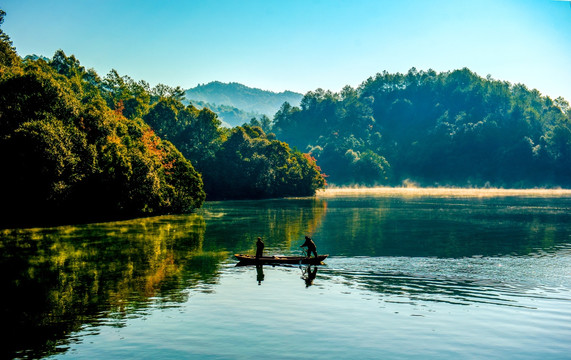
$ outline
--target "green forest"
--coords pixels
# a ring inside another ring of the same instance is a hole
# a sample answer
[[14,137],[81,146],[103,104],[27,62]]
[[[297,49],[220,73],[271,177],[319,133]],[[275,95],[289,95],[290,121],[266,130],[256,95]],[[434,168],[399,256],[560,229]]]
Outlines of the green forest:
[[348,86],[338,93],[318,89],[307,93],[298,108],[285,103],[274,117],[271,130],[280,139],[300,149],[309,151],[327,175],[328,184],[343,185],[400,185],[411,182],[424,186],[501,187],[519,188],[534,187],[571,187],[571,109],[568,102],[561,97],[553,100],[523,85],[481,77],[466,68],[449,72],[419,71],[413,68],[405,74],[384,72],[368,79],[355,89]]
[[[368,79],[356,88],[347,86],[338,93],[317,89],[304,95],[298,108],[285,101],[272,119],[265,115],[233,128],[224,127],[217,114],[206,107],[198,108],[188,103],[183,88],[137,81],[114,70],[102,77],[92,69],[87,69],[73,56],[58,50],[51,59],[37,56],[20,57],[7,34],[0,29],[0,162],[4,172],[0,182],[3,222],[31,219],[35,221],[103,219],[172,213],[184,213],[200,207],[205,199],[251,199],[290,196],[310,196],[328,184],[332,185],[397,186],[410,182],[425,186],[511,187],[571,187],[571,108],[564,98],[552,99],[522,85],[480,76],[466,68],[447,72],[409,70],[406,74],[382,72]],[[0,26],[6,14],[0,9]],[[248,91],[250,98],[262,90]],[[266,93],[260,101],[270,101]],[[196,89],[211,89],[205,85]]]
[[[184,90],[160,84],[152,88],[144,81],[137,82],[114,71],[101,78],[94,70],[84,68],[74,56],[67,56],[61,49],[50,59],[34,56],[20,57],[7,34],[0,29],[0,163],[4,172],[0,180],[1,214],[2,223],[27,222],[80,221],[88,219],[106,219],[172,213],[185,213],[201,206],[205,199],[254,198],[312,195],[326,183],[313,158],[296,150],[268,135],[259,127],[245,126],[232,129],[222,128],[216,114],[206,108],[199,110],[191,105],[183,105]],[[0,9],[0,26],[7,14]]]

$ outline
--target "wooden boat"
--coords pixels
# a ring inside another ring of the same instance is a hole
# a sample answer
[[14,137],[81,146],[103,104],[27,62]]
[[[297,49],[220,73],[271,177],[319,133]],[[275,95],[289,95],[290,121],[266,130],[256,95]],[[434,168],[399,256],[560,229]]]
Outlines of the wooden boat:
[[319,255],[316,257],[290,256],[281,256],[277,255],[273,256],[263,256],[257,259],[252,255],[237,254],[233,255],[239,260],[239,265],[258,264],[321,264],[322,262],[329,255]]

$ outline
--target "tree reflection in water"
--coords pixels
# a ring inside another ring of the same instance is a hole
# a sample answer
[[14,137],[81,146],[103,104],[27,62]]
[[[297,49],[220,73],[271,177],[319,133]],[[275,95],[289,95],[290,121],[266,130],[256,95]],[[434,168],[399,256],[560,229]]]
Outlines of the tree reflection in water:
[[[203,210],[199,214],[145,218],[126,221],[50,228],[0,230],[0,269],[3,275],[0,281],[4,296],[0,297],[0,311],[6,327],[11,329],[2,341],[6,344],[0,351],[0,358],[39,358],[67,351],[73,335],[83,329],[104,325],[123,327],[129,317],[142,315],[149,307],[171,306],[188,301],[189,289],[212,293],[212,285],[218,282],[221,263],[229,259],[230,251],[249,250],[254,244],[249,241],[260,235],[267,239],[272,249],[288,250],[291,242],[316,228],[325,214],[326,202],[315,199],[296,199],[289,201],[263,201],[241,202],[239,207],[233,202],[219,203]],[[263,268],[258,281],[263,281]]]
[[186,300],[185,287],[213,283],[217,275],[220,262],[227,257],[227,252],[203,251],[205,224],[203,217],[198,215],[146,218],[120,222],[40,229],[2,230],[2,254],[0,258],[1,286],[5,295],[0,298],[0,307],[5,326],[10,330],[4,338],[3,358],[20,357],[37,358],[64,351],[70,334],[90,325],[94,326],[110,322],[115,326],[122,326],[128,313],[136,312],[149,306],[151,298],[158,298],[164,302],[182,302]]

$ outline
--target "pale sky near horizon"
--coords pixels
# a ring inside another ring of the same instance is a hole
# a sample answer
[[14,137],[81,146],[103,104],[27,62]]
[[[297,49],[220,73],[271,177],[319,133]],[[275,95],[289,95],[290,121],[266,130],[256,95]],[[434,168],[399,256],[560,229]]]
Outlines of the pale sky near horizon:
[[276,92],[287,90],[303,93],[320,88],[337,92],[347,85],[355,87],[378,72],[406,72],[412,67],[422,70],[447,71],[467,67],[481,76],[523,84],[553,98],[562,96],[571,102],[571,7],[569,1],[541,0],[488,0],[470,1],[448,0],[347,0],[274,0],[191,0],[139,1],[117,0],[2,0],[0,7],[7,13],[2,29],[10,36],[20,56],[34,54],[51,57],[58,48],[76,56],[83,66],[95,69],[101,77],[113,69],[136,80],[145,80],[153,86],[158,83],[189,88],[212,81],[233,82]]

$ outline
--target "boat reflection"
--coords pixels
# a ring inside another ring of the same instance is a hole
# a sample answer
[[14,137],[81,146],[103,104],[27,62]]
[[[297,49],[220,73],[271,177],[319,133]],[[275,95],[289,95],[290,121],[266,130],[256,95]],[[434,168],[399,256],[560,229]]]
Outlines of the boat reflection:
[[[300,278],[304,281],[306,288],[312,286],[315,279],[317,275],[318,267],[317,265],[297,265],[297,266],[285,264],[279,265],[274,264],[272,265],[266,264],[265,266],[279,267],[288,268],[292,268],[299,267],[301,274]],[[264,264],[255,264],[256,274],[256,280],[259,286],[261,285],[265,278],[264,269],[263,270]],[[241,264],[239,263],[235,266],[244,267],[253,267],[253,265]]]

